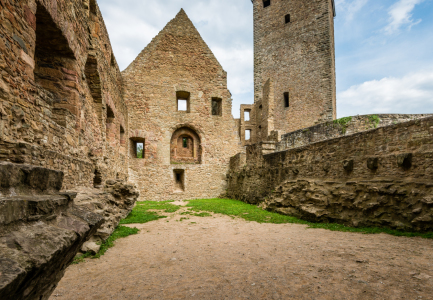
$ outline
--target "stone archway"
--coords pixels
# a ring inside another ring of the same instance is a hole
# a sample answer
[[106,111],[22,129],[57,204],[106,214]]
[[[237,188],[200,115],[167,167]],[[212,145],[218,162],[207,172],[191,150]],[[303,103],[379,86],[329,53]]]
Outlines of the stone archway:
[[201,163],[201,145],[200,138],[196,132],[192,129],[188,127],[181,127],[174,132],[171,139],[170,148],[170,155],[171,163],[184,163],[197,164]]

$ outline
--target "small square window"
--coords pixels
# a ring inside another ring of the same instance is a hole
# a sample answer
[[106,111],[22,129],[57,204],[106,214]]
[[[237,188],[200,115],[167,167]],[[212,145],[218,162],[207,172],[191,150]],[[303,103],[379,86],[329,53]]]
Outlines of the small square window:
[[250,121],[250,111],[249,110],[245,110],[244,113],[244,121]]
[[212,98],[212,115],[221,116],[222,114],[222,99],[218,98]]
[[245,130],[245,140],[247,141],[251,139],[251,130]]
[[178,91],[177,93],[176,91],[177,107],[177,111],[184,112],[190,112],[190,94],[191,93],[187,92]]
[[131,157],[133,158],[137,158],[141,159],[145,158],[145,140],[142,138],[131,138],[130,141],[131,141],[130,145],[131,149]]
[[291,19],[290,18],[290,14],[287,14],[285,17],[285,21],[286,25],[288,23],[290,23]]
[[263,3],[264,8],[265,8],[271,5],[271,0],[264,0]]

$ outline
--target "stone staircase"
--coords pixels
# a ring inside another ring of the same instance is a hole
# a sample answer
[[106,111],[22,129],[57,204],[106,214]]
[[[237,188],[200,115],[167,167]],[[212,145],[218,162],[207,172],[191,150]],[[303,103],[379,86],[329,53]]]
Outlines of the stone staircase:
[[86,209],[73,204],[76,193],[63,193],[59,192],[62,186],[63,178],[62,172],[39,167],[2,162],[0,166],[0,299],[48,299],[51,294],[64,274],[65,270],[85,242],[96,232],[103,222],[103,217]]

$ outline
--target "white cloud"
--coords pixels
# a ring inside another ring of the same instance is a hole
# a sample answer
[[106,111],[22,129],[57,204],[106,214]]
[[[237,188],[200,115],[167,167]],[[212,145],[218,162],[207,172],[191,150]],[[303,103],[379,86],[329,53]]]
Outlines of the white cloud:
[[412,114],[433,113],[433,71],[430,70],[411,73],[401,78],[387,77],[380,80],[367,81],[359,85],[355,85],[337,95],[339,109],[338,114],[339,117],[361,114],[382,113],[403,113]]
[[[339,11],[346,21],[350,21],[354,19],[355,14],[359,12],[367,3],[370,0],[350,0],[352,1],[346,0],[336,0],[336,7],[337,11]],[[340,16],[338,12],[336,13]]]
[[384,29],[387,34],[391,34],[397,32],[403,25],[407,25],[409,29],[413,26],[420,23],[422,19],[416,20],[416,21],[412,19],[412,12],[417,4],[419,4],[425,0],[400,0],[391,6],[388,12],[389,16],[389,23]]

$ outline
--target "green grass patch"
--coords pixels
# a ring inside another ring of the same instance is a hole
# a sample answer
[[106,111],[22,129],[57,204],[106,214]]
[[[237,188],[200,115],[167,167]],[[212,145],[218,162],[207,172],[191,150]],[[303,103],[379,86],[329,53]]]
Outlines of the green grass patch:
[[167,217],[163,216],[159,216],[158,212],[150,211],[148,210],[158,210],[163,211],[167,213],[171,213],[175,212],[180,209],[180,206],[174,205],[170,203],[174,201],[164,201],[160,202],[152,201],[140,201],[142,202],[137,202],[137,204],[132,211],[128,216],[128,217],[120,221],[120,224],[140,224],[145,223]]
[[120,238],[123,238],[132,235],[137,234],[140,230],[136,228],[132,228],[124,226],[118,226],[114,231],[110,237],[102,244],[100,249],[98,253],[94,255],[93,255],[89,252],[75,258],[72,264],[77,264],[84,261],[87,258],[93,258],[91,259],[99,258],[106,253],[106,251],[110,248],[114,246],[114,241]]
[[227,199],[204,199],[202,200],[190,200],[187,206],[192,208],[193,211],[205,211],[227,215],[233,217],[238,217],[250,221],[254,221],[260,223],[266,223],[281,224],[285,223],[302,224],[307,225],[311,228],[319,228],[333,231],[352,232],[356,233],[373,234],[385,233],[396,236],[415,237],[419,237],[433,239],[433,232],[429,233],[420,233],[406,232],[384,228],[378,228],[374,227],[370,228],[356,228],[334,223],[315,223],[299,219],[298,218],[267,211],[257,207],[240,201]]

